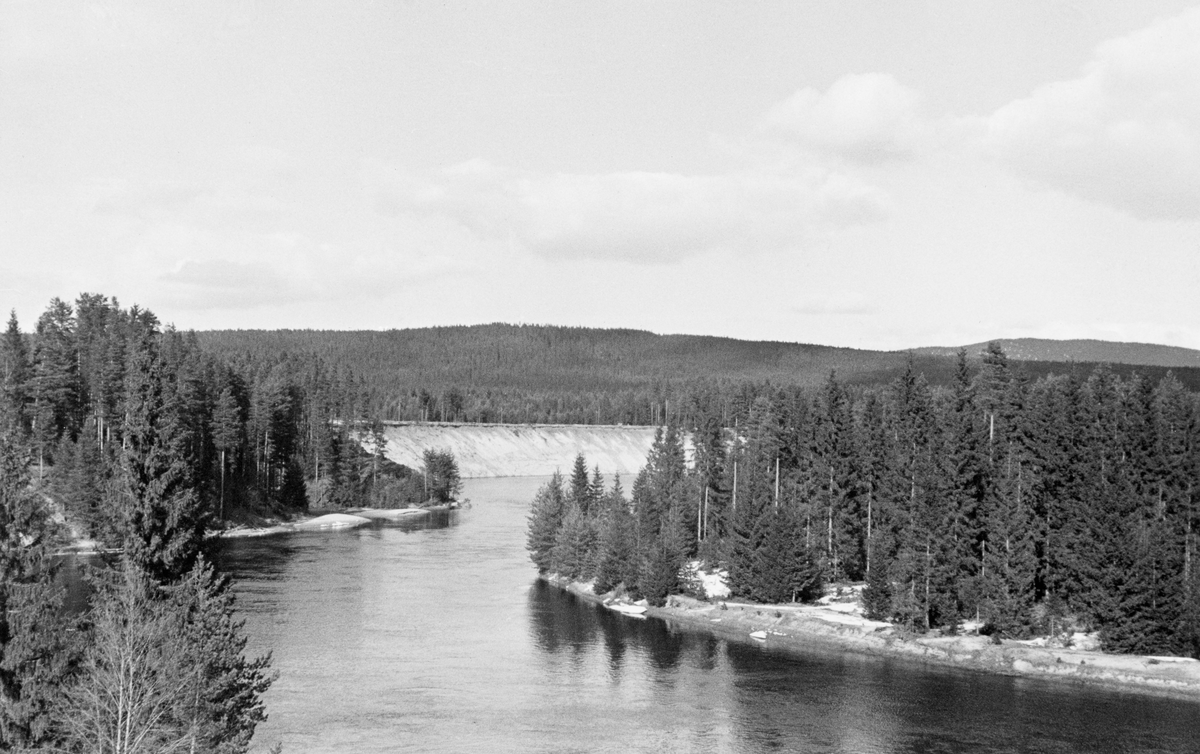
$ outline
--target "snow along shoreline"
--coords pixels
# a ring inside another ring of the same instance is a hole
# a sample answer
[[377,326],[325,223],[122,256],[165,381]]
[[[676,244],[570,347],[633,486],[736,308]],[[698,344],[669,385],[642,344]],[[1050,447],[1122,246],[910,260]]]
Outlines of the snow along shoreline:
[[[768,605],[720,600],[709,602],[672,594],[664,607],[648,607],[644,616],[662,619],[672,626],[745,643],[756,643],[794,653],[817,651],[849,652],[1004,675],[1046,679],[1059,682],[1200,701],[1200,662],[1187,658],[1108,654],[1097,651],[1043,647],[1007,640],[995,645],[989,637],[969,635],[929,637],[911,634],[892,624],[870,620],[828,607],[807,605]],[[590,583],[575,582],[555,575],[538,577],[587,601],[602,605],[612,596],[594,594]]]
[[293,522],[283,523],[265,527],[235,527],[217,532],[214,536],[225,539],[260,537],[300,531],[315,531],[354,528],[368,524],[375,519],[396,520],[418,515],[429,515],[433,509],[429,508],[404,508],[400,509],[354,509],[344,512],[326,514]]

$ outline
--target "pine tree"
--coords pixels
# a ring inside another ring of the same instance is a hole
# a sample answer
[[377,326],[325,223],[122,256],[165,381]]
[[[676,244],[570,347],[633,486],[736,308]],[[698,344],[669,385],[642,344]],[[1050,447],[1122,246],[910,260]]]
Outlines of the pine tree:
[[243,437],[243,427],[240,407],[234,397],[231,387],[227,385],[223,388],[214,405],[212,418],[213,434],[213,442],[219,456],[219,516],[223,521],[225,517],[226,483],[226,476],[228,468],[228,455],[241,445]]
[[66,675],[72,656],[66,624],[60,617],[62,593],[54,584],[54,570],[50,556],[51,533],[48,515],[29,486],[27,459],[8,433],[0,433],[0,749],[33,749],[51,743],[50,716],[58,702],[58,691]]
[[39,453],[39,464],[43,466],[52,447],[64,432],[76,433],[80,425],[81,400],[78,367],[78,357],[75,340],[75,322],[71,306],[55,298],[37,321],[32,373],[30,385],[34,406],[34,430],[35,446]]

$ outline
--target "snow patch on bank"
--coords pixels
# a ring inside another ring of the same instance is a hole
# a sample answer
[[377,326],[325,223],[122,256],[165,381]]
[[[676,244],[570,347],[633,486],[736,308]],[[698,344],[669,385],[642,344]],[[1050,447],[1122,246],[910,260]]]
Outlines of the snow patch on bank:
[[294,524],[294,528],[298,530],[333,528],[345,528],[361,526],[370,523],[370,519],[362,516],[339,513],[334,513],[319,516],[310,520]]

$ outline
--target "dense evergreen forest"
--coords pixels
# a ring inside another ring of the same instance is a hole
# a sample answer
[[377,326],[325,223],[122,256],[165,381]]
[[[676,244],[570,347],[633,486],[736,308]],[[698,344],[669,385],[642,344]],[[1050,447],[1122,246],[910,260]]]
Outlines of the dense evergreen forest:
[[[227,360],[273,362],[303,354],[353,369],[364,383],[365,414],[385,420],[421,421],[660,425],[669,422],[687,426],[695,422],[693,396],[719,394],[724,422],[732,426],[748,419],[751,406],[744,386],[764,383],[815,389],[834,371],[846,386],[886,385],[906,371],[908,354],[790,343],[747,341],[706,336],[658,335],[646,331],[495,324],[384,331],[217,331],[197,333],[204,350]],[[954,381],[954,356],[917,353],[914,366],[932,386],[950,386]],[[1022,364],[1031,378],[1090,369],[1095,365],[1032,361]],[[1155,383],[1168,372],[1164,367],[1113,366],[1122,378],[1136,370]],[[1200,391],[1200,368],[1176,368],[1174,374],[1187,388]]]
[[[83,295],[74,307],[55,299],[38,321],[34,335],[23,336],[14,315],[3,338],[0,401],[0,749],[7,751],[116,752],[183,751],[244,752],[265,712],[261,697],[273,680],[267,656],[248,660],[227,580],[214,572],[206,557],[205,525],[219,514],[222,490],[231,501],[258,494],[266,504],[302,506],[294,459],[279,452],[288,404],[285,387],[265,376],[261,394],[250,391],[236,371],[200,354],[193,340],[160,328],[152,313],[136,308],[124,310],[102,297]],[[55,551],[65,540],[64,524],[73,522],[118,551],[109,565],[92,573],[93,595],[82,613],[66,610]]]
[[[38,319],[33,334],[22,334],[15,316],[10,318],[0,351],[4,390],[15,430],[34,452],[34,476],[83,533],[111,546],[119,541],[122,499],[113,486],[122,453],[133,439],[138,410],[162,413],[171,421],[172,440],[184,461],[180,479],[200,500],[198,526],[253,514],[268,515],[373,503],[392,505],[424,500],[423,480],[382,457],[381,424],[368,412],[365,383],[344,365],[336,369],[312,354],[241,355],[228,360],[204,351],[195,335],[162,327],[151,312],[134,307],[127,310],[103,296],[84,294],[73,305],[55,299]],[[354,436],[366,436],[366,452]]]
[[[227,580],[215,573],[205,557],[208,530],[233,522],[353,505],[395,506],[453,499],[459,488],[457,465],[450,453],[428,448],[423,475],[385,459],[383,424],[371,411],[367,386],[344,364],[335,368],[315,354],[245,353],[228,358],[205,351],[196,336],[162,326],[152,312],[98,295],[82,294],[73,305],[54,298],[27,334],[13,313],[0,340],[0,750],[81,752],[246,751],[256,725],[266,716],[260,697],[270,684],[269,658],[247,659]],[[110,566],[93,574],[94,595],[81,615],[66,610],[54,552],[82,536],[110,552]]]
[[[579,458],[569,483],[557,478],[538,493],[530,520],[528,546],[539,571],[595,580],[598,593],[618,586],[659,605],[669,593],[690,590],[684,562],[699,558],[710,568],[726,568],[735,596],[773,603],[818,596],[824,580],[866,582],[863,599],[869,617],[892,620],[915,631],[957,631],[965,620],[977,618],[994,637],[1069,636],[1074,630],[1096,631],[1109,651],[1200,656],[1200,579],[1196,563],[1200,506],[1200,400],[1169,373],[1154,381],[1135,373],[1124,378],[1105,366],[1032,379],[993,343],[976,364],[960,352],[950,384],[933,387],[912,363],[886,386],[851,386],[830,375],[819,388],[746,386],[749,409],[735,426],[727,421],[719,392],[694,394],[687,425],[662,431],[627,500],[618,486],[605,492],[597,469],[589,480],[585,458]],[[696,454],[692,468],[686,466],[679,432],[691,431]]]

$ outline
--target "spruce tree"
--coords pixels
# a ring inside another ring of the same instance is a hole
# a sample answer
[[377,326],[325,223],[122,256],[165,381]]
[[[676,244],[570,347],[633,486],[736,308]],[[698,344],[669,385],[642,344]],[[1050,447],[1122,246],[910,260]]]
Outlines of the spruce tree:
[[447,449],[426,449],[423,454],[424,467],[428,486],[428,493],[431,499],[439,503],[445,503],[456,500],[461,491],[462,484],[457,463],[452,453]]
[[244,621],[235,617],[233,593],[228,579],[218,574],[202,559],[177,586],[167,589],[164,596],[173,612],[182,620],[188,667],[197,673],[195,689],[188,712],[189,729],[197,750],[225,754],[238,754],[247,751],[257,724],[267,719],[262,697],[276,677],[269,672],[270,654],[248,659],[244,653],[248,638],[244,635]]
[[533,501],[528,519],[527,536],[527,546],[532,560],[542,575],[551,572],[553,562],[552,554],[566,511],[566,502],[561,475],[556,471],[551,479],[539,489]]
[[766,509],[759,501],[752,498],[739,501],[738,508],[734,511],[731,526],[731,541],[728,550],[728,561],[729,587],[733,595],[753,599],[758,591],[757,554],[762,547],[766,528],[760,523],[766,518]]
[[[593,468],[591,481],[589,485],[589,497],[590,509],[594,509],[597,505],[602,502],[605,495],[605,481],[598,465]],[[590,510],[594,513],[596,511]]]
[[664,518],[659,534],[645,551],[639,576],[637,590],[652,606],[662,606],[669,595],[678,591],[680,587],[679,572],[686,560],[688,535],[682,516],[677,508],[671,508]]
[[171,379],[157,353],[153,339],[147,337],[131,351],[125,390],[126,419],[123,425],[119,483],[116,496],[110,503],[123,513],[126,554],[136,566],[146,571],[155,582],[164,583],[175,581],[192,568],[201,552],[207,517],[194,485],[190,465],[185,455],[185,437],[178,405],[170,402],[171,395],[167,381]]
[[558,530],[550,556],[550,570],[560,575],[573,580],[588,580],[592,577],[596,558],[597,534],[595,524],[573,499],[567,502],[567,511]]
[[3,338],[0,342],[0,427],[20,437],[25,437],[30,430],[31,417],[29,412],[30,368],[28,351],[14,311],[11,312]]
[[890,538],[882,534],[876,542],[875,556],[862,593],[862,604],[865,617],[872,620],[891,620],[893,613],[893,591],[889,570],[892,558],[883,556],[891,553],[891,548],[886,546]]
[[973,612],[977,610],[987,533],[985,520],[995,494],[988,461],[980,449],[987,441],[985,428],[980,426],[980,416],[965,350],[960,350],[957,357],[953,392],[947,421],[948,445],[945,461],[949,487],[945,506],[948,567],[955,572],[951,575],[957,583],[957,599],[966,611]]
[[93,600],[89,643],[73,682],[65,690],[55,715],[55,733],[69,751],[121,752],[184,751],[241,754],[247,751],[256,725],[266,718],[261,698],[275,677],[268,673],[269,657],[245,659],[242,623],[234,619],[231,595],[225,582],[201,561],[174,585],[166,587],[156,583],[139,567],[127,559]]
[[579,453],[575,457],[569,484],[569,499],[585,516],[589,513],[592,502],[592,488],[589,478],[589,474],[586,460],[583,454]]
[[1036,569],[1035,532],[1024,460],[1020,446],[1014,443],[1007,446],[1005,456],[998,464],[999,477],[995,502],[986,519],[987,538],[984,543],[979,584],[979,613],[991,632],[1010,638],[1026,638],[1032,627]]
[[596,575],[595,589],[597,593],[605,593],[624,583],[628,586],[636,583],[637,558],[635,522],[620,488],[620,479],[617,475],[612,489],[604,500],[605,510],[601,519],[595,571]]

